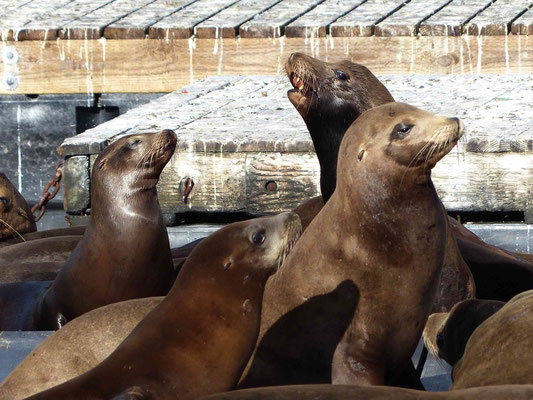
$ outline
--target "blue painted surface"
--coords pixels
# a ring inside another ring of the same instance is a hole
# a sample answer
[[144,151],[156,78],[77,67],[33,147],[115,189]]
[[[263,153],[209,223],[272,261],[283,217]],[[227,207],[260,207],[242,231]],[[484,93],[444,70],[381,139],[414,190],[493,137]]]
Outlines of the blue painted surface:
[[3,381],[8,374],[36,347],[49,336],[54,332],[52,331],[39,331],[33,332],[11,331],[0,332],[0,381]]

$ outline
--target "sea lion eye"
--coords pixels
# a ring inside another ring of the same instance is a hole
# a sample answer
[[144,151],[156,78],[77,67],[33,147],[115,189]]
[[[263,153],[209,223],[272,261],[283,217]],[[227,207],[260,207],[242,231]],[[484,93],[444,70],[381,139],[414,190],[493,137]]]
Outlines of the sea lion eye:
[[344,71],[340,70],[334,70],[336,78],[343,81],[348,80],[348,76],[347,75]]
[[252,242],[256,245],[258,246],[264,243],[265,239],[265,230],[263,229],[259,231],[254,233],[251,238]]
[[4,204],[5,205],[9,204],[8,203],[8,202],[7,198],[1,197],[0,198],[0,202]]
[[410,125],[402,123],[399,123],[394,127],[393,132],[393,136],[394,136],[401,139],[405,138],[410,132],[414,125]]
[[139,139],[137,139],[135,140],[131,142],[130,141],[129,147],[132,148],[136,147],[140,142],[141,144],[141,140]]

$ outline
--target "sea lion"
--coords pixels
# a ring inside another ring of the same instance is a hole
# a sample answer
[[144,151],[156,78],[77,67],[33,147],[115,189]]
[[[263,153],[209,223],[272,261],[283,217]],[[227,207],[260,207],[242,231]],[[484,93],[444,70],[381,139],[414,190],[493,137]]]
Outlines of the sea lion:
[[[336,181],[338,153],[341,141],[348,127],[365,111],[377,106],[395,101],[389,91],[366,67],[348,60],[332,63],[325,62],[301,53],[294,53],[288,58],[285,68],[286,74],[294,88],[288,91],[288,98],[301,115],[310,133],[321,168],[320,184],[323,202],[327,202],[335,189]],[[439,290],[432,312],[447,311],[456,303],[466,298],[474,297],[475,291],[474,281],[466,264],[462,258],[451,232],[448,234],[445,264],[443,268]],[[312,220],[312,212],[320,211],[320,200],[315,200],[312,207],[304,207],[308,220]]]
[[432,314],[429,318],[423,333],[424,341],[426,347],[434,356],[442,359],[452,366],[457,363],[463,355],[467,342],[474,330],[483,322],[503,307],[506,303],[496,300],[468,299],[458,303],[447,313]]
[[[15,329],[34,330],[56,330],[68,321],[86,312],[104,305],[128,299],[166,294],[173,283],[176,275],[171,258],[169,242],[158,201],[156,185],[161,172],[173,154],[177,139],[175,133],[168,129],[159,133],[133,135],[117,140],[100,153],[93,168],[91,184],[92,208],[88,226],[82,238],[48,290],[34,305],[33,320],[29,315],[19,317],[28,323]],[[19,292],[11,289],[11,295],[21,298],[30,295],[25,289],[27,285],[21,285]],[[13,315],[0,309],[0,318],[3,323],[13,319]],[[0,299],[9,299],[3,295],[0,285]]]
[[197,246],[187,259],[171,290],[164,300],[151,311],[111,355],[95,368],[76,378],[32,397],[32,399],[96,399],[121,398],[194,399],[204,395],[232,389],[236,383],[253,349],[257,337],[263,289],[267,278],[278,269],[301,232],[301,225],[298,216],[292,212],[234,223],[215,232]]
[[467,389],[450,392],[429,392],[393,387],[373,386],[337,385],[296,385],[290,386],[266,387],[233,391],[202,397],[201,400],[328,400],[352,400],[356,399],[365,400],[476,400],[480,399],[487,400],[530,400],[533,396],[533,385],[509,385]]
[[[339,153],[339,165],[335,192],[306,230],[286,261],[283,280],[268,280],[265,290],[260,337],[249,371],[241,383],[241,388],[285,384],[318,383],[382,384],[395,380],[396,371],[413,367],[410,360],[430,311],[437,289],[444,257],[447,225],[445,214],[432,183],[430,173],[437,161],[450,151],[462,134],[462,126],[459,120],[437,116],[403,103],[390,103],[365,111],[346,132]],[[348,281],[355,287],[340,305],[336,300],[335,292]],[[306,312],[309,307],[316,309],[313,313]]]
[[0,172],[0,242],[26,233],[33,232],[37,230],[34,216],[24,198],[16,188],[12,184],[4,173]]
[[453,378],[452,390],[474,387],[510,384],[533,384],[533,361],[531,349],[533,348],[533,315],[531,311],[533,307],[533,290],[529,290],[514,297],[498,311],[488,318],[476,328],[468,340],[463,356],[455,365],[452,372]]
[[18,236],[12,238],[4,241],[0,242],[0,248],[10,245],[20,243],[31,241],[38,239],[48,238],[53,237],[60,238],[66,236],[79,236],[79,237],[83,236],[86,226],[74,226],[70,227],[51,229],[23,234],[22,237]]
[[0,398],[4,400],[19,400],[57,385],[82,374],[94,367],[111,354],[141,320],[149,312],[162,301],[163,297],[152,297],[148,298],[137,299],[111,304],[91,311],[73,320],[46,339],[27,356],[5,379],[0,385]]
[[33,263],[37,262],[60,263],[64,263],[68,258],[73,250],[81,239],[81,236],[75,235],[73,236],[63,236],[60,241],[53,237],[48,237],[10,245],[0,249],[0,265],[8,263]]
[[507,301],[517,294],[533,288],[533,264],[527,259],[528,255],[513,253],[485,243],[481,239],[458,222],[450,218],[450,225],[460,251],[467,263],[476,283],[477,290],[476,297],[484,299],[491,299],[503,301]]
[[15,262],[15,263],[0,264],[0,283],[20,282],[39,281],[53,281],[63,265],[63,263],[45,262],[29,262],[19,263]]

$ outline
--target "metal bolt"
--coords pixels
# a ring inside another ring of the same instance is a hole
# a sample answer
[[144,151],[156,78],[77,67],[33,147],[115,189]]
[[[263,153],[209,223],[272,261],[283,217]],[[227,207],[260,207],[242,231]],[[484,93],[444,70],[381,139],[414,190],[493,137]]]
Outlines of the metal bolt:
[[18,87],[19,83],[19,79],[17,75],[16,75],[12,72],[5,72],[4,75],[3,82],[4,88],[5,86],[7,90],[14,90]]
[[3,62],[6,64],[12,65],[17,63],[19,59],[19,54],[14,46],[7,46],[2,49],[2,54]]

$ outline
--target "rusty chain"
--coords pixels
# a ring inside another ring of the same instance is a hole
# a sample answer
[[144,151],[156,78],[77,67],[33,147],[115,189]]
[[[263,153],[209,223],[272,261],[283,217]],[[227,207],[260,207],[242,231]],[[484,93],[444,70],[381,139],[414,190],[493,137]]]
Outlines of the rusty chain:
[[[50,200],[51,200],[56,196],[60,189],[60,182],[62,178],[63,168],[63,161],[61,161],[56,164],[56,173],[55,178],[50,181],[45,187],[43,191],[43,194],[39,202],[33,206],[31,210],[34,214],[39,209],[39,215],[35,217],[35,222],[39,221],[44,214],[46,210],[46,206]],[[53,186],[53,191],[49,193],[49,189]]]

